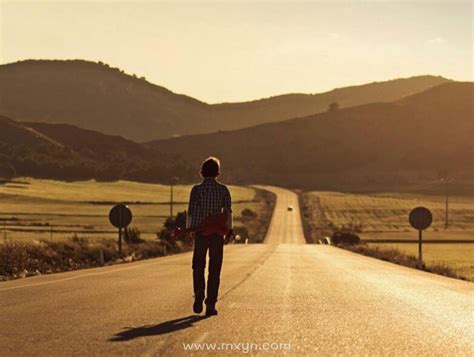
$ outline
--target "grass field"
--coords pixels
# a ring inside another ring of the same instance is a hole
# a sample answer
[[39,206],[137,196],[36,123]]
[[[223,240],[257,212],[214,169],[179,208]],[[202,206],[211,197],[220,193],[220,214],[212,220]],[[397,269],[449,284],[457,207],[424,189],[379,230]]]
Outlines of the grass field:
[[[59,240],[69,237],[76,233],[80,236],[105,238],[117,236],[116,229],[108,222],[108,212],[114,203],[127,202],[134,216],[131,226],[137,226],[142,233],[142,238],[153,239],[165,220],[169,216],[170,186],[122,181],[110,182],[83,181],[79,182],[66,182],[51,180],[31,179],[27,178],[0,186],[0,241],[4,239],[50,239],[53,230],[52,239]],[[233,202],[235,224],[239,224],[241,211],[246,207],[258,212],[262,205],[256,198],[256,192],[253,188],[230,186]],[[178,186],[174,186],[174,214],[187,209],[187,203],[191,186]]]
[[[441,263],[447,265],[459,275],[464,277],[474,282],[474,244],[442,244],[428,243],[423,245],[423,261],[427,263]],[[393,248],[409,255],[418,256],[418,245],[410,243],[384,244],[377,243],[370,245],[382,248]]]
[[308,192],[303,195],[303,216],[311,228],[310,232],[312,241],[316,241],[325,235],[330,235],[335,229],[355,223],[362,223],[362,231],[358,234],[362,240],[382,241],[387,240],[398,240],[402,243],[370,243],[370,245],[382,248],[394,248],[406,254],[417,256],[418,252],[418,245],[413,243],[403,243],[404,240],[418,240],[418,232],[411,227],[408,221],[409,211],[418,206],[425,206],[433,212],[433,225],[423,233],[424,240],[467,240],[473,243],[425,243],[423,251],[425,262],[445,264],[461,276],[474,280],[474,197],[470,196],[451,196],[449,203],[449,225],[447,230],[444,229],[445,219],[445,196],[402,194],[394,193],[372,194],[354,194],[323,191],[325,192]]
[[367,195],[363,194],[352,194],[333,192],[311,192],[306,194],[306,202],[313,202],[313,206],[318,206],[326,223],[339,227],[355,222],[362,223],[361,239],[417,239],[417,232],[408,224],[408,215],[410,210],[418,206],[426,206],[433,214],[433,225],[426,231],[425,238],[434,239],[465,239],[474,240],[474,197],[462,197],[456,196],[450,197],[449,208],[449,225],[448,230],[444,230],[445,219],[445,209],[444,196],[401,194],[391,193]]

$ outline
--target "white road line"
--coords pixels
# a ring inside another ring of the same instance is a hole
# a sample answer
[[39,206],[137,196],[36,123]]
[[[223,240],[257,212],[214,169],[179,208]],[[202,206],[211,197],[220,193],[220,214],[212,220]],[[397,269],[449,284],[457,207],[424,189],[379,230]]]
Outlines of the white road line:
[[174,261],[185,258],[182,255],[171,258],[173,259],[159,260],[154,261],[147,264],[139,264],[131,266],[117,268],[104,271],[95,272],[91,273],[77,275],[70,277],[58,279],[50,281],[35,283],[26,285],[22,285],[14,286],[10,287],[0,288],[0,292],[10,290],[22,288],[41,286],[46,285],[68,281],[82,278],[87,277],[101,275],[121,271],[134,269],[166,262]]
[[[189,254],[190,252],[187,253],[179,254],[176,256],[160,257],[156,258],[151,262],[142,262],[130,266],[120,267],[115,268],[104,271],[93,272],[84,274],[78,274],[74,276],[70,277],[61,278],[49,281],[35,283],[24,285],[19,285],[1,288],[0,287],[0,292],[5,291],[23,288],[34,287],[59,283],[82,278],[112,273],[126,270],[130,270],[154,265],[162,263],[173,262],[181,259],[185,259]],[[73,272],[63,272],[66,273],[78,273],[78,271]],[[102,268],[94,268],[97,269],[104,269]],[[6,282],[6,284],[10,282]]]

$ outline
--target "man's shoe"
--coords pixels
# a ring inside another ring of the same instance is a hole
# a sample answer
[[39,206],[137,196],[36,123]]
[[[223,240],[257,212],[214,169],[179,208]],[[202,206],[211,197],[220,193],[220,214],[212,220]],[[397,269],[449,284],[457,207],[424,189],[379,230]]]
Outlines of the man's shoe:
[[215,309],[215,305],[213,304],[211,305],[207,305],[206,312],[205,316],[214,316],[218,314],[217,310]]
[[203,311],[203,304],[204,298],[200,297],[195,297],[194,303],[193,305],[193,309],[194,313],[199,314]]

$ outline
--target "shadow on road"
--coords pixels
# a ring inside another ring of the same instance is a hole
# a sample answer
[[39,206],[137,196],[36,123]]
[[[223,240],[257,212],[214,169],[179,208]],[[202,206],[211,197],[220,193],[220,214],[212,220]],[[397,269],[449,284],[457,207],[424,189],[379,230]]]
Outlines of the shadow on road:
[[160,335],[173,332],[179,330],[188,328],[193,326],[194,323],[206,318],[205,316],[191,315],[189,316],[173,320],[166,321],[156,325],[147,325],[139,327],[131,328],[126,326],[125,330],[115,335],[109,339],[109,341],[116,342],[125,341],[141,337]]

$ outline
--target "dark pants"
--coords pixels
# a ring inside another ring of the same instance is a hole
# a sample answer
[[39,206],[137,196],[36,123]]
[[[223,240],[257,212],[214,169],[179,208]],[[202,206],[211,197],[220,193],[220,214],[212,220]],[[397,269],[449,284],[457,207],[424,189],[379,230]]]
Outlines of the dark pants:
[[207,293],[206,304],[215,304],[217,301],[220,279],[220,275],[223,259],[223,249],[224,241],[223,237],[218,235],[204,236],[197,235],[195,239],[194,246],[194,250],[192,263],[194,292],[196,297],[203,298],[205,289],[205,271],[207,250],[209,253],[209,262],[207,288]]

